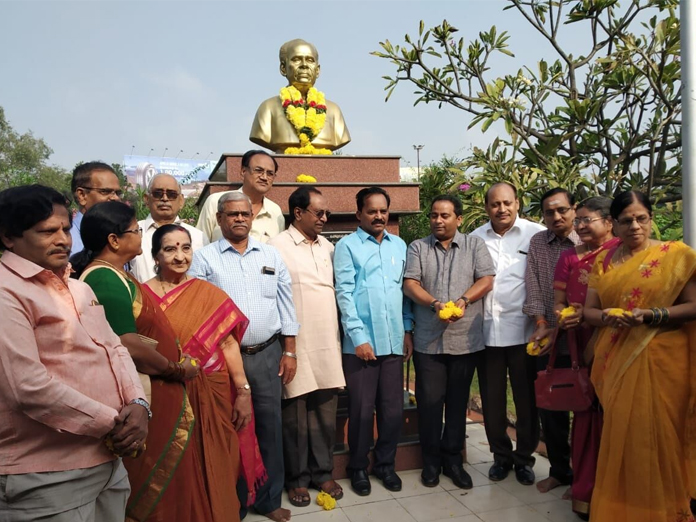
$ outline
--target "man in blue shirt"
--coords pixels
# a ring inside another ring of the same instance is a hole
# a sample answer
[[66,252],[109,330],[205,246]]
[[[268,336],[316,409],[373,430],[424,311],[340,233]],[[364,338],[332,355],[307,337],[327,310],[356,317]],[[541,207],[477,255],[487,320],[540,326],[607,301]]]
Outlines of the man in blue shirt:
[[[226,292],[250,321],[241,343],[244,368],[249,383],[239,388],[251,391],[256,424],[256,434],[268,477],[267,483],[258,490],[254,507],[257,512],[277,522],[290,520],[290,511],[280,507],[284,481],[281,403],[282,386],[291,382],[296,372],[295,338],[299,330],[292,295],[292,281],[278,250],[249,237],[252,221],[252,206],[248,196],[240,192],[227,192],[218,201],[217,222],[221,229],[223,238],[195,252],[189,275],[211,282]],[[245,505],[243,494],[240,502]],[[238,492],[245,491],[240,485]]]
[[380,186],[360,190],[356,196],[358,210],[356,214],[360,224],[356,232],[340,240],[336,246],[334,260],[337,298],[344,330],[343,351],[343,364],[349,398],[348,442],[350,449],[349,471],[352,488],[360,495],[370,495],[371,485],[367,473],[369,449],[373,439],[373,413],[376,407],[378,436],[374,451],[375,458],[373,472],[391,492],[401,490],[401,481],[394,469],[396,450],[402,423],[403,399],[403,361],[409,359],[413,349],[410,301],[404,302],[402,287],[406,255],[406,245],[402,239],[385,231],[389,216],[390,197]]
[[78,206],[78,211],[73,218],[71,230],[72,244],[71,252],[76,253],[83,250],[83,245],[80,233],[81,220],[87,210],[98,203],[109,201],[119,201],[123,194],[117,175],[111,166],[102,162],[95,161],[80,164],[74,169],[71,184],[71,188],[75,201]]

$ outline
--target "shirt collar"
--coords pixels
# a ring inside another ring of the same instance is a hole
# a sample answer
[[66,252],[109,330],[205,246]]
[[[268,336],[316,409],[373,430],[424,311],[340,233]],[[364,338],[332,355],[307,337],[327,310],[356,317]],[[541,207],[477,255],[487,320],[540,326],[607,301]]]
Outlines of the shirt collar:
[[[461,232],[457,231],[450,244],[455,245],[459,248],[461,248],[464,241],[466,237]],[[428,237],[428,241],[431,247],[434,247],[441,242],[432,234]]]
[[[262,215],[266,215],[271,216],[271,214],[266,205],[266,199],[265,195],[262,199],[262,206],[259,212],[254,218],[255,219]],[[238,192],[243,193],[243,188],[241,187],[234,192]]]
[[[217,245],[220,253],[223,253],[231,249],[234,252],[239,253],[232,245],[228,240],[223,237],[222,239],[218,240]],[[249,235],[247,248],[244,253],[245,254],[250,251],[255,250],[261,250],[261,243],[250,236]]]
[[[360,227],[357,227],[356,233],[363,243],[370,239],[377,244],[377,240],[372,236]],[[391,238],[389,234],[385,228],[383,239],[388,240],[391,242]]]
[[569,242],[575,245],[580,243],[580,239],[575,230],[572,230],[570,234],[564,238],[560,238],[554,233],[549,229],[547,229],[546,234],[546,239],[549,244],[555,241],[562,243],[565,242]]
[[[0,260],[0,262],[8,268],[24,279],[29,279],[43,273],[49,274],[55,276],[53,272],[38,265],[7,250],[2,253]],[[71,264],[67,264],[60,279],[67,284],[69,278],[72,271]]]
[[80,228],[82,219],[84,215],[82,211],[78,209],[78,210],[73,217],[72,222],[73,225],[79,232]]
[[[309,245],[310,240],[305,237],[293,224],[290,224],[287,230],[289,234],[297,246],[302,243],[308,243]],[[313,244],[319,243],[319,235],[315,240],[311,242]]]
[[[494,230],[492,226],[492,222],[489,220],[484,226],[484,232],[487,234],[494,234],[498,236],[503,237]],[[513,224],[508,230],[505,235],[511,231],[517,229],[515,230],[520,230],[523,228],[520,226],[521,218],[517,215]]]
[[[152,214],[148,214],[148,216],[143,221],[143,225],[142,227],[144,232],[148,231],[151,228],[155,228],[155,229],[159,228],[159,227],[154,220],[151,215]],[[177,215],[173,223],[174,224],[179,224],[181,221],[178,215]]]

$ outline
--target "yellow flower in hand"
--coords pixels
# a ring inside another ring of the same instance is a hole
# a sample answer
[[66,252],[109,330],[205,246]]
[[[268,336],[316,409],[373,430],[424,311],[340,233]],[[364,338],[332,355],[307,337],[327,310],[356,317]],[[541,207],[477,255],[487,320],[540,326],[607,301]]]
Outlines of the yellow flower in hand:
[[454,317],[462,317],[464,313],[462,309],[455,305],[454,301],[450,301],[445,304],[444,308],[440,310],[439,314],[439,318],[443,320],[448,320]]
[[540,352],[541,348],[547,345],[549,341],[548,337],[544,337],[535,345],[534,341],[528,343],[526,349],[527,353],[531,356],[538,356]]
[[608,316],[620,317],[624,315],[625,314],[631,317],[633,316],[632,312],[619,308],[611,308],[607,313]]
[[578,311],[572,306],[568,306],[561,311],[559,316],[559,320],[563,321],[562,320],[576,313]]
[[317,504],[325,510],[333,510],[336,506],[336,499],[329,494],[323,491],[321,491],[317,496],[316,500]]

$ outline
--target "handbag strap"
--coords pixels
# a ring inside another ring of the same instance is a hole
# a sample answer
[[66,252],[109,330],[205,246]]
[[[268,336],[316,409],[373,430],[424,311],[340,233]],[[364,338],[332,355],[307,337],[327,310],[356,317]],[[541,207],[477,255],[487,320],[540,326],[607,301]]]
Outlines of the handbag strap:
[[[566,330],[566,336],[571,358],[571,366],[573,370],[577,370],[580,368],[579,361],[579,357],[577,343],[577,336],[575,330],[571,329],[572,330]],[[553,370],[555,364],[557,353],[557,342],[560,332],[560,327],[556,327],[554,330],[550,341],[552,345],[546,369],[547,373]]]
[[559,327],[556,327],[553,331],[550,337],[549,342],[551,345],[549,356],[549,358],[546,369],[547,372],[551,372],[553,370],[556,358],[557,351],[556,344],[557,339],[559,331]]

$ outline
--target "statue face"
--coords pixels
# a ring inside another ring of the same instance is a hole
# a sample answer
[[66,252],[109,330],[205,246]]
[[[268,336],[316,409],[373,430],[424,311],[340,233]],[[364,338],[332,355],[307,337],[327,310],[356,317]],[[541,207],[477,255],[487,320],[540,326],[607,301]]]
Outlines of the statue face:
[[300,44],[288,50],[286,61],[280,65],[281,74],[286,77],[289,83],[299,89],[313,86],[320,73],[320,65],[310,46],[304,44]]

